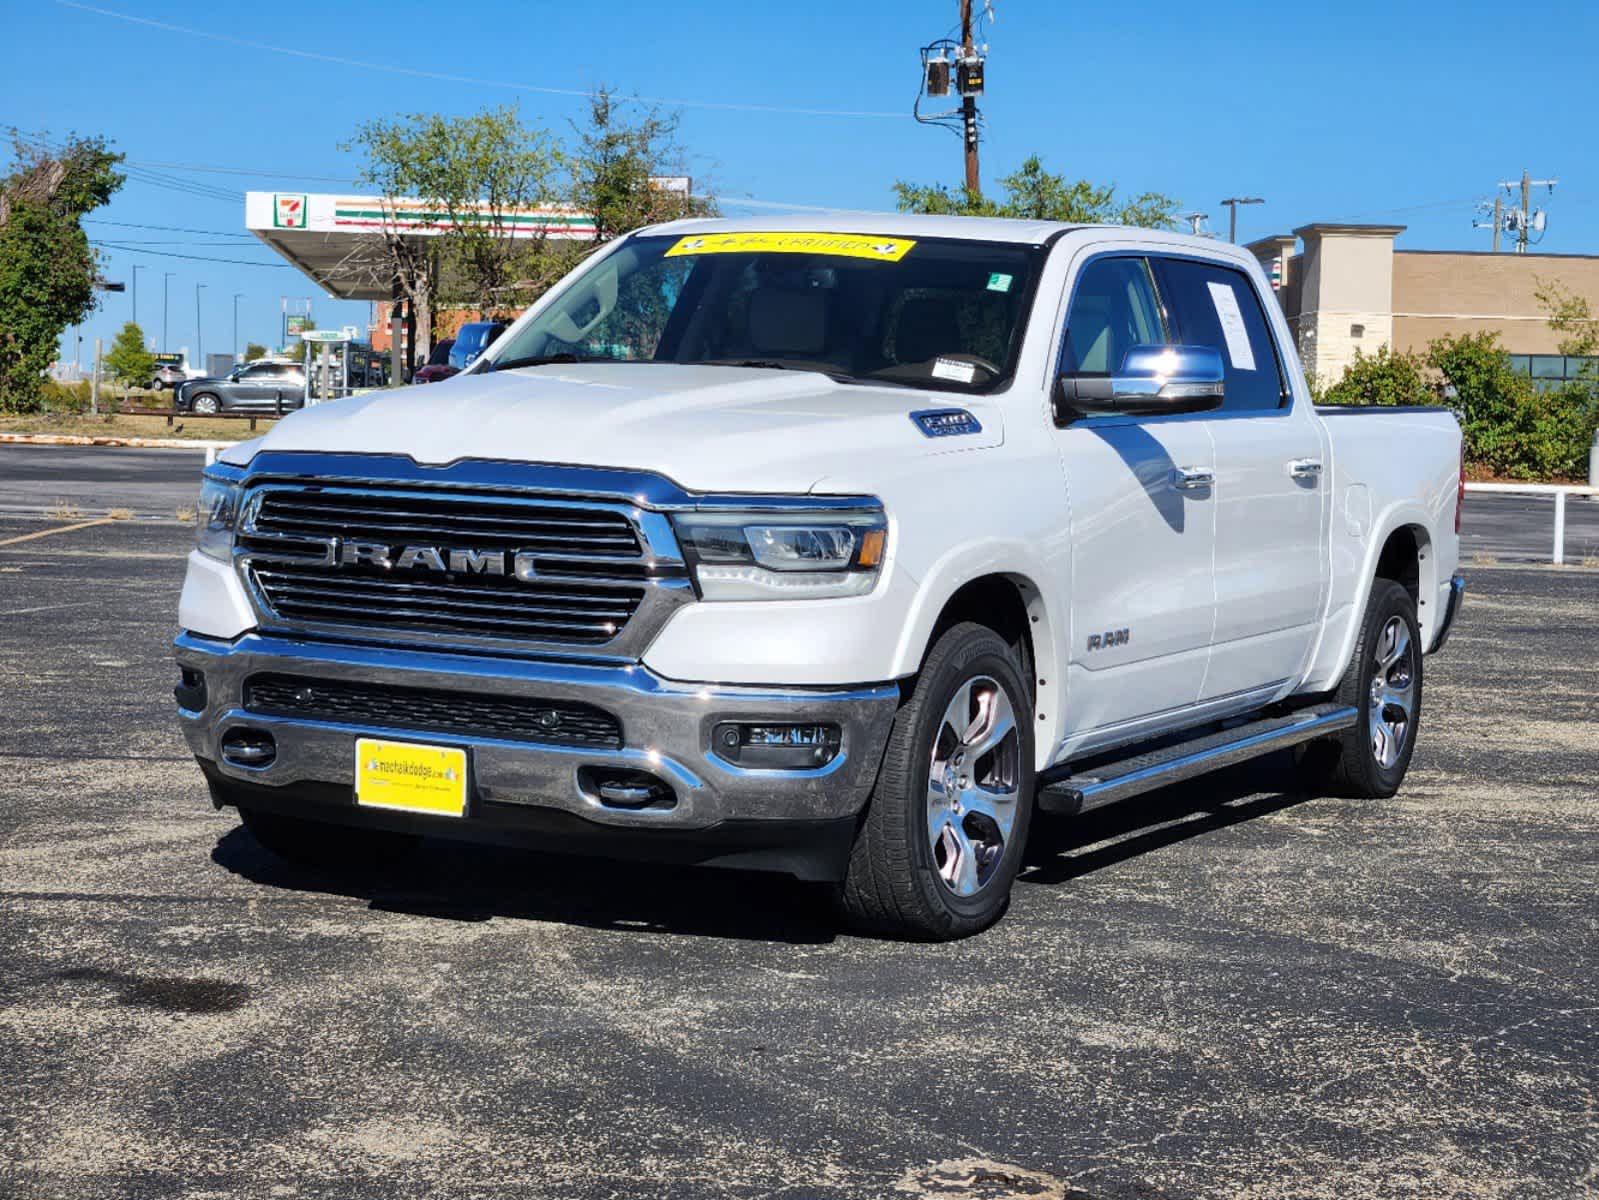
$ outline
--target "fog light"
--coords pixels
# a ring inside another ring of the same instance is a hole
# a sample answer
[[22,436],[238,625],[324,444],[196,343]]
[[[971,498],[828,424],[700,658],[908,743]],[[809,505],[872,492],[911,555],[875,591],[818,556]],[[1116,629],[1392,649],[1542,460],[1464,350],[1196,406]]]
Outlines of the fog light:
[[725,723],[717,726],[713,735],[713,747],[722,758],[742,766],[760,769],[813,769],[830,763],[840,751],[842,730],[834,724],[744,723]]

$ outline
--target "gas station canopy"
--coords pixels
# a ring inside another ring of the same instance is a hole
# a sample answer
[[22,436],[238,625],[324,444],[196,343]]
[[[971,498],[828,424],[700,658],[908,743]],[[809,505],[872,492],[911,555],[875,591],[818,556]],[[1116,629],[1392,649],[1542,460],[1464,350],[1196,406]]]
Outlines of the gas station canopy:
[[[384,238],[397,235],[408,240],[435,237],[454,229],[452,217],[439,206],[412,199],[341,195],[251,191],[246,194],[246,228],[336,299],[387,301],[392,297],[392,276]],[[475,219],[511,239],[592,239],[597,235],[593,217],[573,209],[556,206],[495,210],[484,204],[474,206]]]

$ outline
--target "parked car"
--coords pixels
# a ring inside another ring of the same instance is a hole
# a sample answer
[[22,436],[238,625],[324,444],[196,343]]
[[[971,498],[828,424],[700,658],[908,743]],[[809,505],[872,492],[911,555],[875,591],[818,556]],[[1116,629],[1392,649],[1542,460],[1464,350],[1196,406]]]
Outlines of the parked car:
[[1071,816],[1267,752],[1293,749],[1300,787],[1377,800],[1401,787],[1422,725],[1424,656],[1442,648],[1460,609],[1461,430],[1444,408],[1315,408],[1289,327],[1257,260],[1241,247],[1161,231],[902,215],[850,217],[850,224],[687,221],[618,239],[550,291],[437,401],[391,394],[299,412],[206,469],[197,539],[179,605],[179,723],[219,805],[234,806],[259,842],[287,859],[353,860],[427,834],[772,870],[828,882],[844,911],[864,928],[933,940],[974,933],[1003,914],[1036,809]]
[[150,386],[153,390],[160,391],[170,388],[175,389],[189,379],[189,373],[181,365],[173,364],[158,364],[154,373]]
[[305,376],[302,364],[284,361],[264,360],[235,367],[226,377],[209,377],[188,381],[177,388],[174,398],[174,408],[203,415],[226,411],[276,411],[280,405],[285,410],[303,407],[305,395]]
[[415,371],[412,378],[412,383],[417,384],[440,382],[460,372],[458,368],[450,364],[450,355],[456,339],[448,338],[435,344],[425,364]]
[[449,362],[458,372],[467,368],[508,328],[508,323],[500,321],[486,322],[472,322],[462,325],[457,331],[449,355]]

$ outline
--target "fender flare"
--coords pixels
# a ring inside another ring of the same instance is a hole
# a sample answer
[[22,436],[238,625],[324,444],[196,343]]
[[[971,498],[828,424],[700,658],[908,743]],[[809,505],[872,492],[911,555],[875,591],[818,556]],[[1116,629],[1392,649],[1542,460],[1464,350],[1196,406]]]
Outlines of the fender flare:
[[1069,609],[1063,598],[1040,586],[1038,580],[1047,578],[1042,565],[1024,542],[998,538],[950,549],[923,575],[894,652],[894,678],[905,678],[917,674],[930,648],[934,629],[950,601],[964,587],[982,578],[1000,577],[1015,585],[1028,615],[1035,670],[1035,756],[1039,770],[1048,765],[1064,725],[1064,654],[1068,639]]
[[1363,617],[1376,579],[1378,562],[1390,538],[1401,528],[1416,529],[1420,560],[1418,564],[1418,617],[1424,649],[1431,646],[1441,614],[1436,603],[1438,588],[1436,557],[1432,552],[1432,523],[1436,516],[1417,501],[1406,499],[1389,504],[1373,521],[1373,532],[1364,549],[1355,592],[1352,598],[1349,617],[1338,641],[1338,649],[1334,661],[1339,665],[1331,678],[1334,688],[1348,670]]

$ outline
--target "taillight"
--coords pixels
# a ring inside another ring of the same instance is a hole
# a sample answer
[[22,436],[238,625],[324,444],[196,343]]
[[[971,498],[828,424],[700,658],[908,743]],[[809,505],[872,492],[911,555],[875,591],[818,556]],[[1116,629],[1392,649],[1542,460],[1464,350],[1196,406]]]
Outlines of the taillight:
[[1454,521],[1454,530],[1457,535],[1461,533],[1463,507],[1466,491],[1466,484],[1464,470],[1464,444],[1462,439],[1460,458],[1457,494],[1457,503]]

